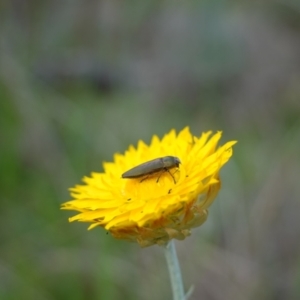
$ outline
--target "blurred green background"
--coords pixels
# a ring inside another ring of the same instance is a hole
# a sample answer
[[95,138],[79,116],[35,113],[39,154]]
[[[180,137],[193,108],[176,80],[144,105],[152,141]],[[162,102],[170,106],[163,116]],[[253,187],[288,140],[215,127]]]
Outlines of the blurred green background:
[[70,199],[68,188],[80,183],[82,177],[94,171],[102,172],[102,160],[111,161],[115,152],[121,153],[141,138],[148,144],[153,134],[163,135],[173,128],[179,130],[188,124],[195,135],[208,130],[223,130],[223,141],[238,140],[233,157],[222,171],[222,190],[210,210],[208,221],[183,242],[176,242],[186,289],[193,285],[194,292],[190,299],[260,299],[264,300],[300,299],[300,121],[300,0],[254,1],[209,1],[145,0],[57,1],[3,0],[0,5],[0,173],[0,299],[74,299],[171,299],[171,290],[162,248],[157,246],[141,249],[138,245],[115,240],[100,227],[88,232],[86,223],[68,223],[68,218],[76,213],[60,210],[60,204]]

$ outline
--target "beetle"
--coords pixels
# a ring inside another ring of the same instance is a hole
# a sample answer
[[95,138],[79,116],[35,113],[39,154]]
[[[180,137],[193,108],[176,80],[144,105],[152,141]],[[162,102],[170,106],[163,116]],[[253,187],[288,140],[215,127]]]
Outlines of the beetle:
[[163,172],[168,172],[171,176],[173,178],[175,185],[176,183],[175,179],[173,175],[169,170],[170,169],[174,168],[178,168],[181,162],[179,158],[174,156],[164,156],[166,157],[162,157],[151,160],[141,164],[129,170],[122,174],[122,178],[127,179],[125,178],[131,179],[143,177],[147,175],[148,175],[148,176],[141,180],[141,182],[146,179],[147,179],[150,174],[151,175],[155,173],[161,172],[157,180],[158,183],[160,177]]

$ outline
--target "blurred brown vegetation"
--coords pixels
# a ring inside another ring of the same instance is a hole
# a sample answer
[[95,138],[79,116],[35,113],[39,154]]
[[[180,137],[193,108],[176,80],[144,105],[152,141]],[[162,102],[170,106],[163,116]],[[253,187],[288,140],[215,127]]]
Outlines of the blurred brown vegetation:
[[3,0],[0,5],[0,239],[0,299],[171,299],[171,291],[162,249],[155,247],[141,249],[136,245],[114,240],[101,229],[86,232],[87,225],[80,223],[69,224],[66,219],[73,214],[59,210],[60,204],[70,198],[67,188],[79,183],[82,177],[93,171],[102,172],[102,160],[111,161],[115,152],[122,152],[140,139],[149,142],[153,134],[163,135],[172,128],[179,130],[188,124],[195,135],[208,130],[224,130],[224,141],[238,139],[233,158],[222,172],[222,190],[211,208],[208,221],[184,241],[176,243],[181,263],[186,289],[193,285],[194,291],[190,299],[260,299],[264,300],[300,299],[300,187],[299,183],[300,157],[300,6],[299,0],[255,1],[169,1],[142,0],[57,1]]

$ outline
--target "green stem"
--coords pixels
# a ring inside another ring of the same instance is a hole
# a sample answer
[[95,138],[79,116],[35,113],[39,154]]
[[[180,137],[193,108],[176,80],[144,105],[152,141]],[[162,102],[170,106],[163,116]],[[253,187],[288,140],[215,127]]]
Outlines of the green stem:
[[183,300],[187,299],[185,297],[183,284],[182,279],[181,272],[175,247],[174,241],[172,239],[165,248],[165,254],[168,266],[170,277],[173,295],[173,300]]

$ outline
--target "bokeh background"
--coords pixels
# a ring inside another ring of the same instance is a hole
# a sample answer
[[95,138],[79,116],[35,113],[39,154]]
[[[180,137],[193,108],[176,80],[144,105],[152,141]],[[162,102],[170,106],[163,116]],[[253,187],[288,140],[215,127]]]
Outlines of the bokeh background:
[[154,133],[162,136],[172,128],[179,130],[188,124],[195,135],[208,130],[223,130],[223,142],[237,139],[238,143],[234,148],[234,156],[222,171],[222,190],[210,210],[208,221],[202,226],[192,231],[192,236],[181,242],[176,242],[186,289],[195,287],[191,299],[259,299],[263,300],[300,299],[300,121],[300,0],[255,1],[187,0],[137,0],[61,1],[5,0],[0,2],[0,196],[0,299],[78,300],[87,299],[171,299],[171,290],[162,248],[157,246],[141,249],[138,245],[115,240],[100,227],[88,232],[86,223],[68,223],[68,218],[76,212],[60,211],[60,204],[70,199],[68,188],[81,182],[82,177],[94,171],[102,172],[102,161],[111,161],[115,152],[121,153],[141,139],[148,143]]

